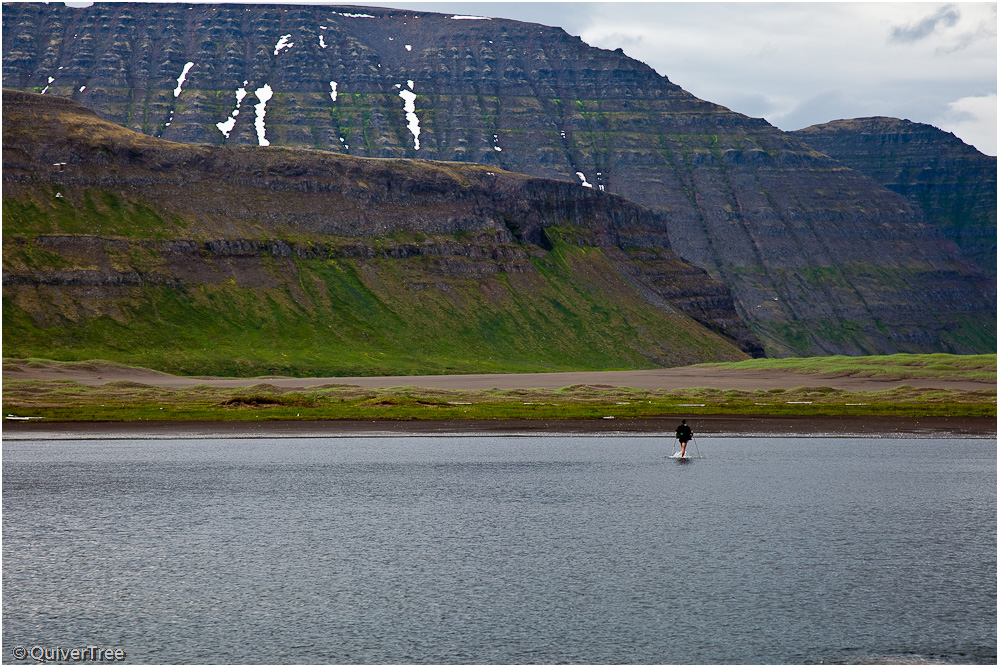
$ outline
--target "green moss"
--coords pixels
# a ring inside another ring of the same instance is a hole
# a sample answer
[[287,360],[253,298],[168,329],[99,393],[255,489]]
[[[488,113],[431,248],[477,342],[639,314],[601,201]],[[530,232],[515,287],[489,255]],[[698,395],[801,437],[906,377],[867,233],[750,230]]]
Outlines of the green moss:
[[83,192],[81,203],[74,202],[70,194],[52,190],[51,197],[42,202],[32,198],[17,199],[5,197],[3,201],[3,234],[40,234],[52,233],[118,236],[135,238],[162,239],[170,238],[187,229],[187,223],[176,216],[169,223],[159,216],[154,209],[139,202],[124,200],[120,194],[110,191],[91,188]]

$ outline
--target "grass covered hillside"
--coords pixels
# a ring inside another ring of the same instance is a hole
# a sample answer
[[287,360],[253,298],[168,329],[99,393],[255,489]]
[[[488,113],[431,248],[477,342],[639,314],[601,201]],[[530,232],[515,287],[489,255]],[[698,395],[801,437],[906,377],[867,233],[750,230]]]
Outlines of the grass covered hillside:
[[670,252],[661,218],[618,197],[575,186],[468,165],[356,158],[309,150],[213,147],[167,143],[107,123],[68,101],[4,91],[3,304],[5,357],[69,360],[105,359],[183,374],[240,375],[353,375],[640,368],[743,359],[762,350],[736,313],[727,289]]

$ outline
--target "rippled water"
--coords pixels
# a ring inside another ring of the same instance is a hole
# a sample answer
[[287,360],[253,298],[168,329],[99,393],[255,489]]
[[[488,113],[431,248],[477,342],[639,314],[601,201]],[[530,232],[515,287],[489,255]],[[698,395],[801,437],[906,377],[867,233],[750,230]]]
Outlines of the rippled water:
[[3,652],[8,663],[14,647],[120,647],[132,663],[792,663],[925,660],[964,663],[996,663],[996,441],[987,439],[949,441],[882,439],[704,438],[696,443],[704,458],[682,463],[666,458],[670,445],[650,437],[394,438],[6,441],[3,445]]

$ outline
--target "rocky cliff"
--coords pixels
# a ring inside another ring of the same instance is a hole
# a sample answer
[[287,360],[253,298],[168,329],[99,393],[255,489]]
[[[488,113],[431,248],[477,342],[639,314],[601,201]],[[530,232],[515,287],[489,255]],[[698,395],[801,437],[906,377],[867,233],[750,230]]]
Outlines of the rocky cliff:
[[[477,165],[349,157],[326,151],[248,146],[224,147],[173,143],[125,130],[66,99],[14,91],[3,91],[3,176],[4,345],[6,356],[99,356],[134,361],[151,358],[161,367],[191,371],[208,367],[217,372],[381,373],[660,366],[762,354],[762,347],[735,311],[728,289],[670,252],[662,217],[615,195]],[[295,349],[298,362],[280,358]]]
[[997,267],[997,157],[983,154],[954,135],[930,125],[886,117],[872,117],[837,121],[813,126],[791,133],[809,145],[905,197],[923,211],[926,220],[957,244],[964,254],[995,279]]
[[373,8],[215,4],[97,3],[83,10],[58,5],[17,3],[3,11],[3,85],[73,99],[130,129],[166,139],[227,146],[263,145],[314,148],[341,155],[464,161],[573,183],[580,189],[618,193],[661,214],[674,251],[730,286],[738,309],[771,355],[995,350],[995,285],[972,265],[905,199],[766,123],[696,98],[624,53],[592,48],[561,30],[520,22]]

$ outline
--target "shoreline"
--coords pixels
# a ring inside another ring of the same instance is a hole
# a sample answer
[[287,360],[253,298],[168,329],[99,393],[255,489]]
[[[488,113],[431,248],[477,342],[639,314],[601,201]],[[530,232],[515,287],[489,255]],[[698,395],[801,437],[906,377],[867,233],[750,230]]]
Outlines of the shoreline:
[[392,436],[439,437],[484,435],[489,436],[655,436],[671,437],[680,419],[688,419],[695,431],[695,437],[790,437],[963,438],[997,438],[997,419],[992,417],[958,418],[948,417],[834,416],[678,416],[609,420],[501,419],[495,420],[283,420],[252,422],[203,422],[181,421],[111,422],[4,421],[2,440],[51,440],[158,438],[330,438]]

